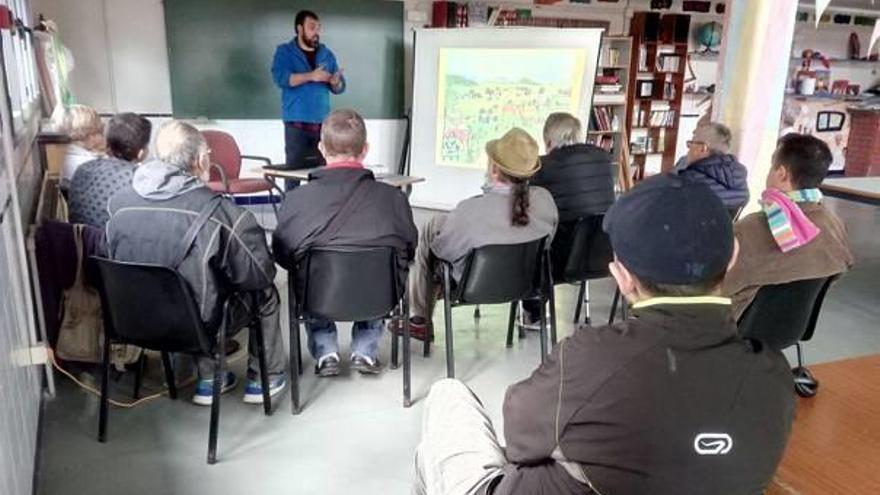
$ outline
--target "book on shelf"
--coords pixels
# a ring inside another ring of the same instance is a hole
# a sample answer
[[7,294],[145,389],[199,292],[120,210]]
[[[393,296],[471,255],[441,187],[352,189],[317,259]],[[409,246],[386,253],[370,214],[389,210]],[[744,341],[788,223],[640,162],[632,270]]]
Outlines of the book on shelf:
[[596,89],[599,93],[608,94],[613,94],[620,93],[624,90],[622,84],[597,84]]
[[595,106],[592,111],[590,121],[590,130],[599,131],[617,131],[619,128],[619,122],[611,107],[605,106]]
[[615,74],[603,74],[601,75],[597,75],[595,81],[596,84],[620,84],[620,79],[619,75]]
[[620,65],[620,51],[618,48],[610,47],[606,47],[601,51],[600,56],[600,60],[599,62],[600,66],[616,66]]
[[641,155],[653,153],[663,153],[665,146],[665,140],[662,136],[657,139],[649,136],[640,136],[633,139],[633,140],[630,144],[631,153],[635,155]]
[[589,136],[587,139],[587,143],[599,147],[608,152],[611,153],[613,149],[614,145],[614,140],[612,136],[604,135],[597,135],[593,136]]
[[671,82],[665,82],[664,85],[663,98],[669,100],[674,100],[677,94],[675,84]]
[[681,61],[681,57],[676,54],[659,54],[657,60],[657,70],[664,72],[678,72],[680,67]]

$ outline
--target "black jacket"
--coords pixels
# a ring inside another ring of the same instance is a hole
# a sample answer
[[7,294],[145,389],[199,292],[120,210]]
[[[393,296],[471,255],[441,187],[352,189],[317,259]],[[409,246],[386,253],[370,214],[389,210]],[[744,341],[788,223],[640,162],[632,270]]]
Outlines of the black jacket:
[[568,222],[591,214],[603,214],[614,201],[614,173],[610,155],[600,148],[589,144],[576,144],[555,149],[541,158],[542,167],[529,182],[533,185],[542,187],[548,190],[554,198],[559,214],[559,223]]
[[634,318],[601,328],[583,327],[559,344],[550,357],[529,378],[508,388],[504,406],[504,428],[510,465],[493,495],[522,494],[701,494],[754,495],[762,493],[780,461],[790,431],[795,405],[792,376],[785,358],[777,351],[756,349],[737,335],[730,304],[659,304],[634,310]]
[[[277,227],[273,235],[273,249],[277,262],[289,270],[297,258],[310,248],[336,246],[379,247],[391,247],[397,249],[403,263],[407,264],[413,259],[418,237],[408,199],[398,188],[375,181],[371,171],[358,168],[323,168],[311,173],[309,182],[289,192],[279,210]],[[341,210],[356,188],[362,181],[368,189],[366,194],[349,217],[343,220],[336,234],[319,246],[315,242],[333,217]]]
[[729,154],[713,154],[689,165],[685,168],[678,171],[678,175],[706,185],[717,195],[726,209],[737,209],[742,207],[749,201],[749,191],[747,179],[748,172],[744,165],[738,162],[734,156]]
[[[220,205],[200,231],[192,247],[178,269],[193,291],[199,304],[202,319],[213,329],[222,320],[222,305],[231,293],[261,290],[273,286],[276,268],[268,249],[265,233],[251,212],[237,206],[230,199],[222,198]],[[116,260],[158,264],[170,266],[185,234],[203,206],[217,195],[206,187],[196,187],[164,199],[147,199],[129,187],[112,196],[109,202],[110,219],[106,226],[108,255]]]

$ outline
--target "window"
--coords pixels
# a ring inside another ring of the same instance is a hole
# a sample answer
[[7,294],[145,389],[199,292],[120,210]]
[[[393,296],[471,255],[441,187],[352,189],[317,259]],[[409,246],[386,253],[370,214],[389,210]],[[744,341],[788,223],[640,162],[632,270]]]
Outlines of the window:
[[846,116],[844,113],[835,111],[821,111],[817,113],[816,130],[818,132],[830,132],[842,130]]

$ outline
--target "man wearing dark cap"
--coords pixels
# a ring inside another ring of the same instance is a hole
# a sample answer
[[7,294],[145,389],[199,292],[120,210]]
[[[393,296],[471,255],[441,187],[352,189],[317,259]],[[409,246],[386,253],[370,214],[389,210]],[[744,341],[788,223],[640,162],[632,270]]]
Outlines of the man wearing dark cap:
[[520,494],[762,494],[780,461],[790,430],[794,409],[793,380],[783,355],[738,338],[729,300],[718,296],[720,284],[737,251],[729,218],[719,199],[706,186],[676,177],[660,176],[646,180],[616,202],[607,213],[604,226],[617,256],[609,267],[624,296],[634,305],[631,319],[601,328],[581,327],[556,347],[548,360],[527,379],[508,388],[503,407],[506,448],[502,451],[487,415],[477,398],[460,382],[445,379],[432,387],[425,409],[422,443],[416,454],[418,494]]

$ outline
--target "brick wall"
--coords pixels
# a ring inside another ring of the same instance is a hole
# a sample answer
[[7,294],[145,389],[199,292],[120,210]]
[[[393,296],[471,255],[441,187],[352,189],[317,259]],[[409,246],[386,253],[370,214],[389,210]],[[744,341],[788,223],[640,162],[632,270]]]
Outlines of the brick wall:
[[880,110],[863,110],[851,109],[849,113],[851,119],[849,136],[847,144],[845,176],[880,176]]

